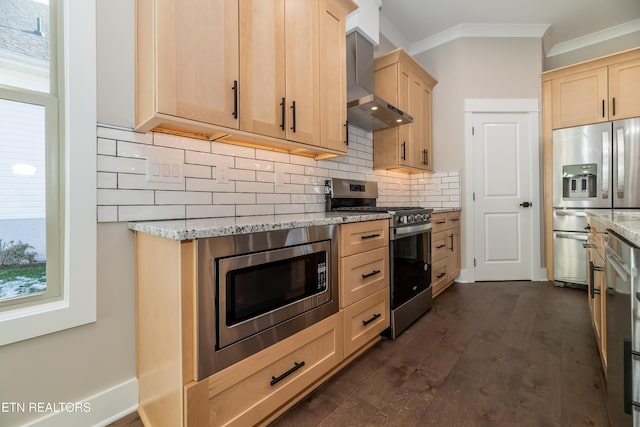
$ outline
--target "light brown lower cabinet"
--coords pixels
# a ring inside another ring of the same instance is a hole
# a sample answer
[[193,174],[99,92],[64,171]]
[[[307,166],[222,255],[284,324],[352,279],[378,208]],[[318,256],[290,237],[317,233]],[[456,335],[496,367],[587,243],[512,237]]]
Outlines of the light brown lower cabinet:
[[187,409],[186,420],[188,426],[244,426],[260,424],[264,420],[339,364],[343,359],[343,313],[338,313],[326,319],[202,381],[185,386],[186,404]]
[[587,295],[590,314],[595,337],[597,342],[603,368],[606,376],[607,368],[606,322],[606,295],[605,254],[604,241],[605,231],[604,227],[588,218],[588,227],[589,233],[588,237],[587,262],[587,280],[588,290]]
[[339,286],[340,310],[335,314],[205,379],[197,381],[197,339],[196,240],[176,241],[139,232],[135,234],[136,290],[137,374],[139,382],[139,401],[138,412],[145,426],[189,427],[265,425],[272,421],[378,341],[381,333],[389,326],[389,275],[388,220],[341,224],[339,234],[344,243],[339,252]]
[[434,298],[451,285],[455,279],[460,273],[460,210],[451,212],[433,213],[432,218],[432,289]]

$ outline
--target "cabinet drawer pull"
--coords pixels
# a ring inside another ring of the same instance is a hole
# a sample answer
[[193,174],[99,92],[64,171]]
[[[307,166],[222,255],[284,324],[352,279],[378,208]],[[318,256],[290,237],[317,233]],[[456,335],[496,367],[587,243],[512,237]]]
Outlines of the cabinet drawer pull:
[[365,279],[367,278],[378,274],[382,272],[379,270],[374,270],[370,273],[366,274],[362,274],[362,278]]
[[348,125],[348,121],[345,121],[344,128],[345,126],[345,145],[349,146],[349,134]]
[[459,219],[457,216],[456,218],[452,218],[451,220],[452,222],[456,222],[460,220]]
[[445,247],[446,245],[444,244],[442,244],[435,247],[438,249],[440,249]]
[[602,116],[604,119],[605,115],[605,101],[603,98],[602,103]]
[[291,129],[293,133],[296,133],[296,102],[292,100],[292,104],[290,108],[292,109],[292,125]]
[[441,273],[436,276],[437,278],[438,279],[439,279],[446,275],[446,272],[443,272]]
[[406,160],[406,142],[403,142],[402,145],[402,160]]
[[437,221],[434,223],[438,224],[442,224],[446,223],[446,220],[439,220],[441,221]]
[[235,79],[233,84],[232,89],[234,93],[234,109],[232,114],[235,119],[239,118],[238,117],[238,81],[236,80]]
[[305,361],[299,362],[301,363],[294,362],[294,366],[290,369],[281,375],[277,377],[272,376],[272,381],[271,379],[270,385],[273,386],[305,365]]
[[365,326],[374,321],[380,317],[381,317],[381,314],[379,313],[375,313],[370,319],[362,321],[363,325],[364,326]]
[[615,116],[616,114],[616,110],[615,97],[613,97],[612,100],[612,115]]
[[361,236],[362,241],[363,240],[369,239],[373,238],[380,237],[380,234],[371,234],[373,235]]

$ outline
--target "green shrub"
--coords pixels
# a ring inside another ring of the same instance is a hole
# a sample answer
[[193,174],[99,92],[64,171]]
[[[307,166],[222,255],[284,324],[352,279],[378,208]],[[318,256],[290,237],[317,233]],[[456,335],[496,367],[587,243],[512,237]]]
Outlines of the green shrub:
[[18,265],[31,264],[36,262],[36,252],[30,251],[34,248],[30,245],[21,241],[16,242],[12,241],[7,242],[0,239],[0,267]]

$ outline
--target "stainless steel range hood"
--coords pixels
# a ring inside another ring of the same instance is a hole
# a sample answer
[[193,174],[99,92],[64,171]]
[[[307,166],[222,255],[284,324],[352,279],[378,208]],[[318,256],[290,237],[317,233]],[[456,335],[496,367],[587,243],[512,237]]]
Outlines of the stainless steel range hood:
[[387,102],[374,95],[373,44],[357,31],[347,34],[347,119],[349,124],[370,131],[393,127],[413,122],[413,118]]

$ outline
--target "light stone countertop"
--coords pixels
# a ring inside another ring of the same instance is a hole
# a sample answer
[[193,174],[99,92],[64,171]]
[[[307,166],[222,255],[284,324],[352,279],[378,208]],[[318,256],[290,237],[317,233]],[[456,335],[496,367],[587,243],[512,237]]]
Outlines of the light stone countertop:
[[131,222],[127,225],[131,230],[174,240],[186,240],[242,234],[246,234],[258,232],[299,228],[313,226],[349,223],[385,219],[389,219],[390,215],[386,213],[369,213],[321,212],[319,213],[271,215],[256,216],[211,218],[179,220]]
[[606,228],[611,229],[637,246],[640,247],[640,210],[606,209],[590,209],[586,211],[595,220],[601,223]]

